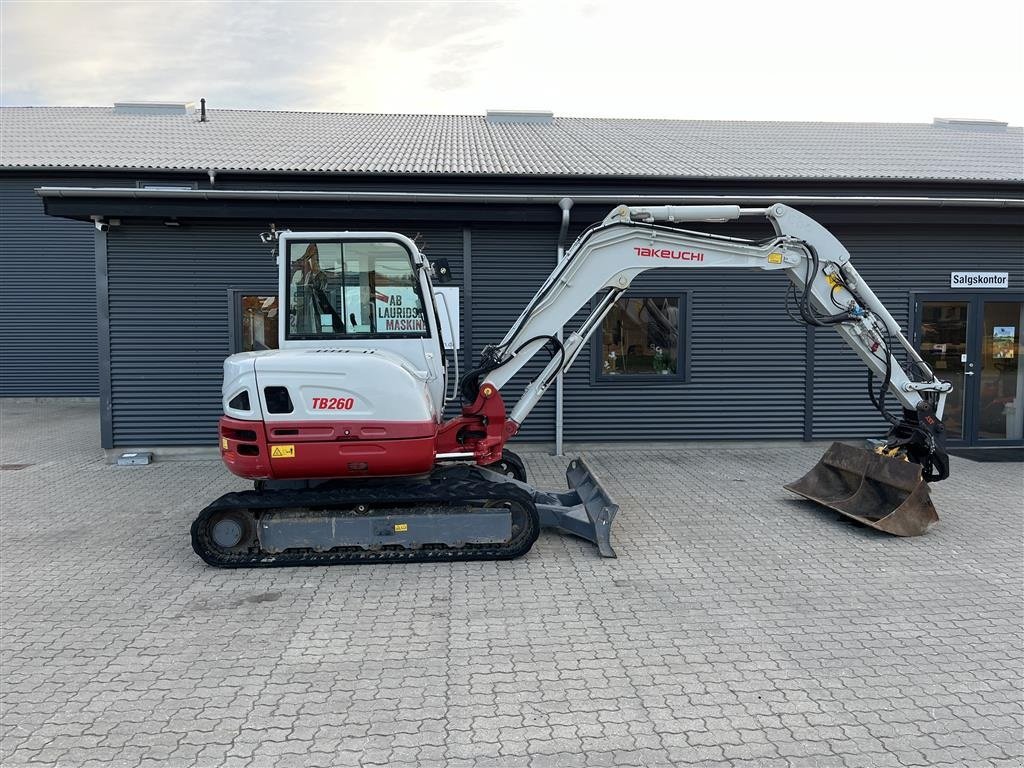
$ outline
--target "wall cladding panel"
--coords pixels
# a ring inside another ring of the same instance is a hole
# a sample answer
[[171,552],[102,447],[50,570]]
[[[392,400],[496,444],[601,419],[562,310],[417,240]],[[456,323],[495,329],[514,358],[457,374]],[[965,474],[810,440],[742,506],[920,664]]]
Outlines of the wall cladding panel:
[[30,175],[1,175],[0,180],[0,334],[0,396],[98,396],[97,321],[94,252],[94,227],[88,223],[45,216],[41,199],[32,192],[37,186],[111,184],[92,179],[54,178]]
[[[912,339],[911,318],[911,291],[950,292],[950,272],[957,270],[1003,271],[1010,272],[1010,289],[1020,291],[1024,286],[1024,241],[1021,228],[1001,227],[944,227],[839,226],[831,228],[851,254],[852,263],[896,319],[908,339]],[[835,333],[819,328],[815,333],[815,384],[813,437],[821,439],[847,437],[876,436],[888,431],[888,426],[867,399],[865,368]],[[890,396],[887,402],[894,413],[899,414],[899,404]],[[987,297],[998,298],[999,290],[981,291]]]
[[782,305],[788,280],[782,274],[695,268],[654,270],[635,279],[631,290],[641,294],[687,295],[689,323],[682,323],[686,337],[688,381],[668,380],[663,383],[658,376],[635,381],[622,377],[614,381],[593,378],[597,341],[591,341],[566,379],[565,410],[565,441],[608,440],[651,440],[761,438],[801,438],[803,425],[805,331],[787,318]]
[[[473,366],[478,362],[483,346],[499,343],[556,264],[558,227],[524,224],[520,225],[474,225],[472,229],[472,264]],[[552,388],[523,423],[520,438],[528,440],[554,440],[554,418],[555,402]],[[525,387],[546,365],[547,353],[541,352],[505,386],[501,394],[510,412]]]
[[[220,393],[223,360],[229,353],[227,288],[276,288],[277,276],[274,253],[256,237],[265,226],[263,222],[167,227],[160,225],[126,225],[110,233],[108,240],[113,442],[114,447],[211,444],[217,440],[217,422],[221,412]],[[462,228],[428,228],[398,224],[388,228],[412,236],[422,232],[427,254],[450,259],[456,286],[461,278]],[[372,229],[356,222],[305,223],[302,228],[319,230]]]
[[[255,236],[267,223],[254,219],[168,227],[130,223],[111,232],[108,240],[114,437],[117,446],[195,444],[214,441],[222,361],[228,350],[226,287],[276,286],[274,263]],[[803,435],[805,332],[782,311],[786,282],[782,275],[704,270],[667,270],[644,275],[634,283],[638,292],[688,292],[689,381],[595,382],[590,343],[566,378],[566,441],[745,438],[798,438]],[[0,395],[93,395],[97,394],[96,321],[92,228],[89,224],[44,216],[34,186],[134,186],[135,178],[10,173],[0,178],[0,231],[3,235],[0,326],[3,337]],[[485,344],[498,342],[555,264],[557,209],[542,213],[551,223],[498,222],[524,211],[503,206],[475,206],[472,217],[448,206],[444,225],[412,217],[428,213],[419,206],[356,221],[350,210],[334,221],[277,221],[294,229],[393,229],[411,236],[422,233],[426,255],[450,260],[455,285],[462,287],[463,373],[474,361]],[[976,212],[960,208],[950,212],[821,208],[807,212],[821,217],[853,253],[854,263],[907,331],[911,290],[947,291],[951,269],[987,269],[1011,272],[1011,289],[1024,287],[1024,243],[1021,226],[1005,224],[1008,211],[994,211],[968,226]],[[814,333],[815,375],[812,434],[816,439],[880,434],[887,427],[866,399],[864,368],[833,332],[821,328]],[[224,177],[225,184],[261,188],[394,188],[395,180],[254,178]],[[628,187],[629,193],[678,191],[675,184],[551,180],[551,191],[579,190],[585,193]],[[554,435],[554,395],[548,394],[523,426],[524,439],[551,440]],[[459,181],[458,190],[536,191],[536,180]],[[472,324],[462,261],[462,226],[471,227],[473,263]],[[542,353],[504,392],[509,407],[544,362]],[[608,207],[579,205],[573,212],[576,233]],[[749,191],[749,183],[721,183],[722,191]],[[934,190],[934,194],[974,190],[962,185]],[[803,191],[836,192],[834,185],[814,185]],[[448,188],[449,181],[423,181],[418,186]],[[768,234],[761,229],[728,233],[754,237]]]

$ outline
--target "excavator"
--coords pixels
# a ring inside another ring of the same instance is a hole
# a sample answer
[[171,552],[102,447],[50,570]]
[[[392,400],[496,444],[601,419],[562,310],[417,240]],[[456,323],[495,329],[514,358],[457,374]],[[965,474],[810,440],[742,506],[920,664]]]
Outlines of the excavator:
[[[528,483],[524,462],[505,446],[540,400],[578,357],[589,339],[637,276],[653,269],[735,269],[785,272],[789,279],[784,308],[796,322],[834,329],[868,369],[868,396],[892,428],[872,449],[835,442],[811,471],[785,488],[869,527],[900,536],[920,535],[938,519],[926,485],[949,476],[941,416],[951,384],[937,378],[854,267],[844,246],[816,220],[782,203],[763,208],[720,205],[619,206],[579,236],[499,343],[484,347],[477,364],[460,377],[449,357],[442,331],[454,316],[444,291],[433,286],[451,277],[444,260],[429,261],[410,238],[391,232],[271,232],[263,239],[276,242],[280,284],[279,349],[232,354],[224,363],[223,412],[219,426],[221,458],[230,472],[254,482],[252,490],[224,494],[202,510],[191,527],[193,549],[208,565],[246,567],[513,559],[529,551],[543,527],[591,541],[602,556],[615,557],[610,535],[618,507],[581,457],[569,462],[566,491],[542,490]],[[691,222],[727,222],[743,217],[767,219],[775,234],[759,241],[684,229]],[[509,409],[501,393],[518,371],[544,351],[548,362]],[[565,325],[588,304],[593,308],[576,330],[563,337]],[[459,399],[462,412],[445,419],[445,405]],[[890,394],[902,408],[898,416],[885,405]]]

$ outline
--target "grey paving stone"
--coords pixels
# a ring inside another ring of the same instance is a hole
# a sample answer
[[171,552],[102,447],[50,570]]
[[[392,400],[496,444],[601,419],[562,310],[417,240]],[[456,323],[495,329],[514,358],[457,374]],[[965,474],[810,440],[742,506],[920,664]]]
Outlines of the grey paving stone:
[[[800,443],[584,446],[584,452],[622,508],[613,535],[619,560],[601,560],[585,542],[546,533],[528,556],[516,562],[243,571],[210,570],[191,553],[187,529],[198,508],[222,493],[246,487],[213,461],[161,462],[135,469],[107,466],[98,449],[96,412],[87,406],[1,401],[0,463],[31,463],[27,470],[0,472],[0,764],[16,768],[85,765],[237,768],[395,765],[515,768],[548,766],[842,766],[852,768],[922,765],[1019,766],[1022,755],[1024,635],[1020,465],[971,463],[954,457],[951,479],[932,488],[942,522],[924,537],[903,541],[837,521],[835,515],[788,497],[779,485],[804,473],[825,447]],[[561,489],[565,461],[528,446],[521,450],[536,484]]]

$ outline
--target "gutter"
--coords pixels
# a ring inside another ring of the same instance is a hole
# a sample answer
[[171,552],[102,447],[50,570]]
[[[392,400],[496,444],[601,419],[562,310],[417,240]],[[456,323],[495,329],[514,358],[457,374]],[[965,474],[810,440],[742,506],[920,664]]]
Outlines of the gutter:
[[[258,200],[262,201],[452,203],[494,204],[558,205],[565,195],[539,194],[397,192],[269,190],[166,190],[126,188],[72,187],[44,187],[35,188],[36,195],[45,198],[173,199],[214,201],[225,200]],[[759,204],[782,203],[795,205],[860,206],[978,207],[1024,208],[1024,198],[815,195],[587,195],[572,195],[575,204],[604,204],[613,205],[627,203],[655,205],[678,204]]]

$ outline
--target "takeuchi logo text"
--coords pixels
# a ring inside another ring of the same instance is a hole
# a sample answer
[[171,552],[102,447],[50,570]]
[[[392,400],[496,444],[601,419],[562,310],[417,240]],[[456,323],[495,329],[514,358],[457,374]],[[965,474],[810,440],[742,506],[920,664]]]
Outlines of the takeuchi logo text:
[[704,261],[704,254],[700,252],[679,251],[671,249],[656,249],[648,247],[635,247],[634,250],[637,255],[641,257],[659,258],[666,259],[690,261]]

